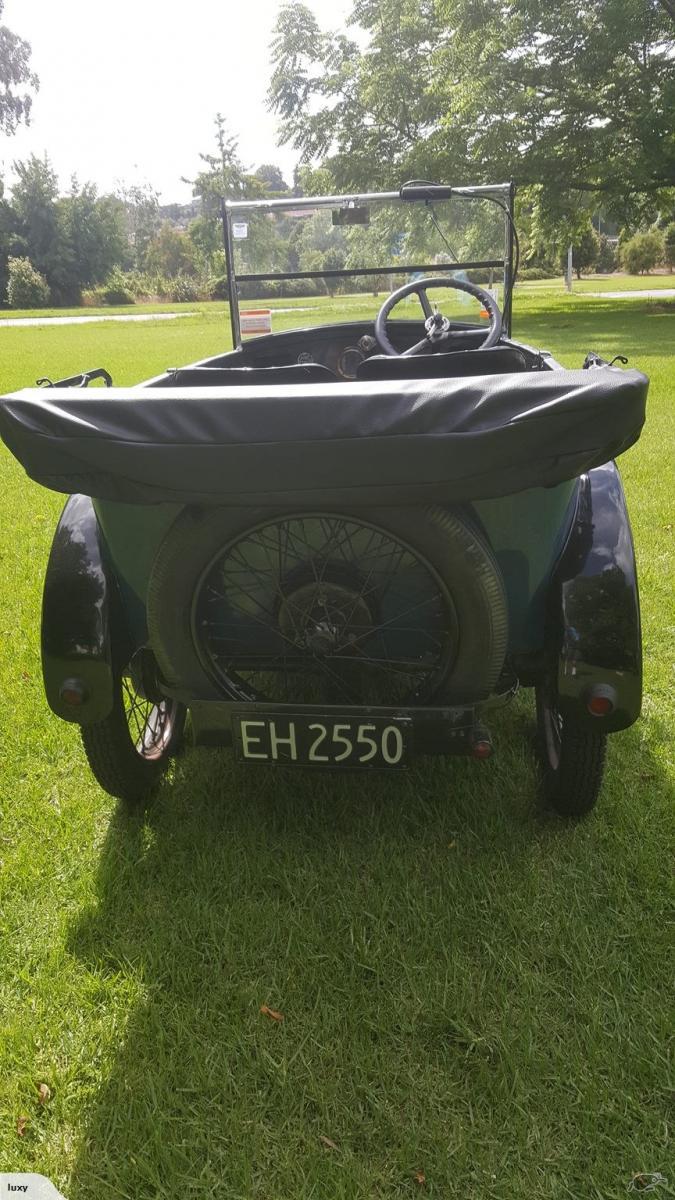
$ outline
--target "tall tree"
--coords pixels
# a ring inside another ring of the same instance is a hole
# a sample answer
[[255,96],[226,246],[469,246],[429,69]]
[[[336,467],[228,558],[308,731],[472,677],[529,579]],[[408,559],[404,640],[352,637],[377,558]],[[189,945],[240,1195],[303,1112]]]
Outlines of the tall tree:
[[360,26],[366,36],[358,41],[324,33],[305,4],[286,4],[280,12],[272,47],[274,64],[269,105],[280,116],[282,139],[295,145],[306,162],[323,158],[340,186],[356,187],[389,184],[414,176],[464,183],[512,176],[521,185],[543,184],[547,197],[564,193],[604,197],[607,210],[621,210],[632,196],[655,196],[675,182],[675,26],[666,0],[559,0],[505,0],[497,5],[488,0],[354,0],[350,25]]
[[[27,42],[15,34],[6,25],[0,24],[0,132],[10,135],[14,133],[19,123],[29,121],[32,101],[30,93],[39,87],[37,76],[30,69],[31,48]],[[4,9],[4,0],[0,0],[0,18]]]
[[48,276],[58,250],[59,233],[57,204],[58,192],[57,176],[48,157],[40,158],[32,154],[27,160],[14,162],[13,167],[16,177],[12,190],[12,199],[18,222],[18,236],[12,253],[27,256],[39,272]]
[[268,188],[270,192],[279,193],[288,193],[289,189],[288,185],[284,179],[281,169],[276,164],[261,164],[254,172],[255,178],[261,181]]
[[[200,153],[200,158],[206,169],[199,172],[195,179],[191,181],[194,195],[200,197],[203,211],[208,215],[215,215],[219,212],[221,198],[241,199],[251,191],[252,178],[246,175],[238,154],[238,138],[228,133],[225,119],[220,113],[215,117],[216,135],[216,153]],[[259,195],[264,187],[259,182],[256,190]]]
[[126,226],[133,264],[136,269],[141,270],[145,269],[148,247],[155,237],[160,227],[159,203],[159,193],[150,185],[121,186],[117,194],[124,208]]

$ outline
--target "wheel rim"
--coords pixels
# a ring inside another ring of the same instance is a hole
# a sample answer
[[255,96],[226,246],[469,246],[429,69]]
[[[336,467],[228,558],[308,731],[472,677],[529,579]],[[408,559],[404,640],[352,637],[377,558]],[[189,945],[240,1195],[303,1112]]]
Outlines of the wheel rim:
[[122,677],[122,697],[123,709],[130,737],[138,756],[147,761],[156,761],[162,758],[169,746],[174,731],[178,706],[176,702],[165,699],[158,703],[150,701],[137,690],[131,675],[127,672]]
[[451,667],[458,643],[455,609],[449,592],[431,564],[393,533],[355,518],[334,514],[312,513],[281,517],[250,529],[219,551],[205,571],[195,593],[192,616],[194,641],[205,668],[229,694],[242,699],[286,703],[373,704],[420,703],[431,695]]

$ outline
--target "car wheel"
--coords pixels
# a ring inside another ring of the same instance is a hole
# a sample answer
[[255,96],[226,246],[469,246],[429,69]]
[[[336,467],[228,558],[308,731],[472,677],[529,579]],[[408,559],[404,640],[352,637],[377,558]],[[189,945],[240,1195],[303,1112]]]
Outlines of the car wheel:
[[393,509],[328,512],[238,512],[226,509],[186,510],[176,521],[159,550],[152,569],[147,598],[150,641],[164,679],[198,691],[215,686],[222,695],[249,703],[380,705],[423,704],[434,698],[467,704],[491,694],[503,665],[507,638],[507,609],[501,572],[481,533],[458,515],[439,508],[417,510]]
[[538,748],[542,771],[542,789],[544,801],[562,816],[579,818],[589,813],[596,804],[602,784],[606,754],[607,734],[588,728],[585,724],[568,716],[563,717],[559,710],[554,689],[542,683],[536,689]]
[[111,795],[121,800],[130,808],[140,807],[161,778],[182,740],[186,717],[186,707],[175,701],[166,698],[157,702],[147,699],[138,689],[128,668],[117,677],[113,707],[106,718],[94,724],[81,726],[81,736],[89,765],[99,785]]

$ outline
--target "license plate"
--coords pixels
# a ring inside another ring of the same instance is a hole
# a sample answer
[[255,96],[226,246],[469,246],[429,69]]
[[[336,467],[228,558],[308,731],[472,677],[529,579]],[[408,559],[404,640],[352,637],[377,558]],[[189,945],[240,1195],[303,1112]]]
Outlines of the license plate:
[[322,719],[304,714],[292,715],[254,713],[234,713],[232,719],[233,740],[237,758],[244,762],[331,768],[400,769],[406,766],[411,723],[409,718],[355,717],[336,716]]

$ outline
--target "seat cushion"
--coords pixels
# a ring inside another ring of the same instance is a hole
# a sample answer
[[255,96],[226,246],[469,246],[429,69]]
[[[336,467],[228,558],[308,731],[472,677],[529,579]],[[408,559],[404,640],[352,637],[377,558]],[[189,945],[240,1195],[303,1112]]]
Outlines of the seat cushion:
[[423,378],[452,378],[490,374],[501,374],[526,371],[529,367],[524,353],[515,347],[495,347],[485,350],[473,350],[444,353],[395,357],[383,355],[372,356],[362,362],[357,371],[357,379],[377,380]]
[[181,368],[169,371],[166,378],[159,386],[172,387],[177,385],[182,386],[264,386],[268,384],[293,384],[324,383],[338,379],[329,368],[319,363],[304,363],[265,367],[206,367],[198,366]]

